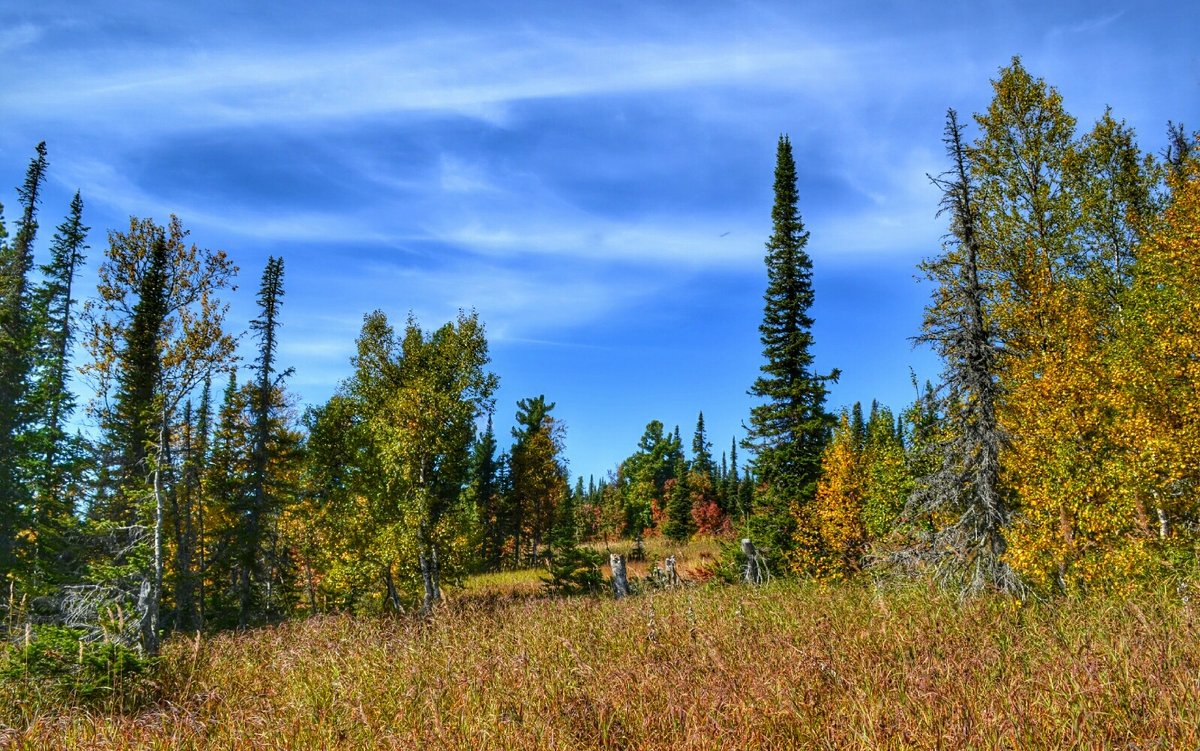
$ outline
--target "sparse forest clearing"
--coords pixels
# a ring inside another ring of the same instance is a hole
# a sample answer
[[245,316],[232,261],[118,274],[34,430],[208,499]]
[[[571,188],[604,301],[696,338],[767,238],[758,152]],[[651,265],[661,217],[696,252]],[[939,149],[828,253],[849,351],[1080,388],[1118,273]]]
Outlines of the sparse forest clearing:
[[[867,56],[849,69],[804,52],[799,66],[737,47],[703,61],[688,44],[644,69],[637,99],[655,99],[684,68],[745,68],[772,82],[762,102],[790,99],[776,84],[815,60],[832,75],[795,115],[779,116],[739,93],[686,129],[657,104],[647,136],[676,138],[687,156],[654,168],[651,142],[612,124],[638,108],[614,100],[629,63],[657,46],[641,36],[596,58],[582,88],[604,94],[594,107],[561,106],[584,91],[513,84],[468,103],[496,82],[454,90],[452,70],[428,76],[438,94],[361,111],[388,127],[386,139],[316,126],[339,144],[317,150],[275,130],[198,139],[241,145],[214,169],[208,210],[186,199],[198,183],[178,159],[133,137],[122,169],[99,160],[90,127],[58,152],[37,141],[7,222],[0,205],[0,749],[104,749],[1200,749],[1200,132],[1168,119],[1165,140],[1146,141],[1111,107],[1078,121],[1059,92],[1015,55],[991,80],[991,99],[970,117],[946,110],[941,170],[930,154],[933,135],[886,136],[887,106],[854,109],[853,80],[953,42]],[[219,95],[186,108],[189,135],[212,110],[239,122],[236,91],[267,69],[300,83],[327,67],[358,97],[359,60],[388,59],[386,79],[415,86],[421,66],[357,51],[311,59],[305,55],[267,65],[206,57],[201,87],[139,53],[136,82],[85,81],[86,102],[120,91],[167,104],[143,79]],[[874,333],[926,347],[941,370],[892,406],[843,386],[843,369],[906,371]],[[531,81],[572,77],[562,54],[526,54],[533,32],[498,56],[476,52],[490,32],[453,41],[486,68],[528,58]],[[801,130],[777,135],[766,243],[766,159],[732,147],[758,139],[747,119],[717,138],[718,110]],[[251,304],[234,254],[193,242],[183,215],[264,266]],[[256,222],[232,193],[242,161],[272,176]],[[918,313],[907,283],[914,264],[929,292],[911,330],[892,330],[885,299]],[[568,425],[597,455],[621,452],[597,475],[567,454]],[[316,186],[278,175],[260,150],[279,141]],[[687,95],[687,108],[753,83],[721,73]],[[0,32],[0,52],[40,39],[33,26]],[[92,122],[94,112],[72,106],[36,123]],[[734,315],[762,294],[756,371],[751,318]],[[579,148],[594,140],[639,146],[588,159]],[[1132,21],[1120,14],[1070,26],[1072,35]],[[817,305],[818,292],[854,301],[853,316]],[[810,124],[823,109],[848,119],[822,136]],[[740,269],[751,256],[765,267],[751,295]],[[661,194],[660,217],[620,183]],[[553,35],[568,59],[595,43]],[[441,100],[459,102],[448,121],[425,109]],[[498,156],[522,141],[543,159]],[[320,150],[347,160],[335,170],[318,167]],[[946,98],[981,105],[954,81]],[[937,215],[940,241],[916,217]],[[317,89],[325,118],[343,116]],[[414,138],[411,120],[437,130]]]
[[125,749],[244,748],[446,749],[1047,748],[1191,748],[1200,743],[1200,643],[1196,605],[1183,603],[1176,594],[1141,594],[1129,600],[1086,598],[1021,607],[1013,599],[984,597],[965,602],[923,587],[878,592],[869,586],[823,586],[777,583],[760,589],[713,585],[646,594],[624,600],[455,598],[431,619],[323,616],[242,633],[171,639],[164,645],[158,700],[126,714],[89,711],[38,710],[0,695],[7,748]]

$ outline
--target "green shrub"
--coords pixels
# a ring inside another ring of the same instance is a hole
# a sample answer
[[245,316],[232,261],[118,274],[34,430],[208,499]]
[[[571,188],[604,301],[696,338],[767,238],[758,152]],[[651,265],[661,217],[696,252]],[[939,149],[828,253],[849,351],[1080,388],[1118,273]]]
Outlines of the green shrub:
[[550,579],[543,579],[545,588],[556,594],[565,595],[596,594],[603,588],[603,579],[600,568],[603,560],[601,554],[589,548],[571,545],[559,549],[553,552],[549,567]]
[[113,700],[122,705],[144,693],[148,680],[150,664],[133,650],[120,644],[83,641],[84,632],[60,626],[40,626],[33,630],[28,643],[8,644],[0,649],[0,679],[28,702],[69,705],[109,703]]

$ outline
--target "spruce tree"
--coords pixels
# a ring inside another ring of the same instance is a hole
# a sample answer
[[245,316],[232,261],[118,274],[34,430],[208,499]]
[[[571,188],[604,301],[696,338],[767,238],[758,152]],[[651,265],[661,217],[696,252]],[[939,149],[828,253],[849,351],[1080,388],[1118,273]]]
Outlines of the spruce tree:
[[501,565],[505,535],[502,502],[498,482],[497,446],[492,418],[489,414],[485,431],[476,442],[473,451],[470,486],[474,497],[476,515],[480,526],[480,562],[486,571],[498,571]]
[[558,508],[569,493],[566,471],[561,459],[563,444],[563,427],[550,414],[556,403],[546,401],[543,395],[518,401],[516,417],[517,426],[511,431],[515,441],[511,451],[510,468],[511,510],[518,515],[519,521],[512,525],[520,531],[515,547],[519,557],[525,551],[531,562],[537,559],[554,525]]
[[812,262],[805,250],[809,235],[799,214],[795,164],[789,138],[779,137],[774,187],[773,232],[766,245],[767,288],[760,332],[765,364],[748,394],[763,401],[751,409],[748,435],[742,446],[753,452],[752,467],[757,485],[748,533],[777,556],[789,550],[795,529],[789,507],[808,505],[813,498],[820,471],[821,456],[834,421],[824,407],[828,383],[837,380],[837,370],[822,376],[814,371],[812,321],[809,311],[813,303]]
[[280,381],[290,373],[290,369],[277,376],[276,367],[278,317],[283,295],[283,258],[270,256],[263,273],[257,298],[261,313],[250,325],[260,341],[257,359],[257,373],[251,405],[254,429],[251,447],[251,466],[248,502],[238,535],[239,561],[238,573],[239,625],[245,627],[254,616],[252,584],[263,580],[262,557],[267,519],[274,511],[277,499],[272,497],[269,470],[277,436],[274,430]]
[[[549,578],[543,578],[544,586],[551,592],[562,595],[596,594],[604,586],[601,571],[602,557],[598,551],[579,545],[579,526],[578,511],[583,492],[577,494],[567,493],[557,511],[556,519],[550,535],[550,549],[548,565]],[[582,491],[582,477],[578,486]]]
[[38,226],[36,218],[39,195],[47,167],[45,142],[36,147],[37,154],[28,167],[25,182],[17,189],[23,211],[11,246],[3,243],[4,233],[0,229],[0,575],[16,567],[16,531],[29,520],[21,518],[29,496],[23,473],[25,448],[22,439],[28,421],[27,380],[32,361],[33,343],[30,316],[29,276],[33,263],[32,247]]
[[744,517],[744,510],[741,504],[741,493],[740,489],[741,481],[738,468],[737,439],[733,438],[731,442],[729,457],[729,467],[725,477],[723,493],[724,503],[723,510],[730,516]]
[[713,480],[715,485],[717,469],[712,456],[712,445],[708,439],[705,427],[703,411],[698,414],[697,423],[692,443],[692,459],[691,466],[692,470],[706,474]]
[[684,542],[695,532],[696,526],[692,516],[692,500],[688,480],[688,473],[681,457],[675,464],[675,479],[669,482],[666,501],[666,520],[663,526],[663,535],[676,542]]
[[[251,454],[252,428],[246,419],[247,407],[245,391],[239,388],[236,369],[231,367],[212,435],[208,440],[207,462],[204,467],[198,524],[199,528],[200,565],[199,617],[202,623],[213,623],[221,627],[235,627],[240,608],[237,589],[239,544],[237,521],[249,505],[248,479],[250,472],[248,458]],[[212,589],[204,586],[209,580],[213,583]],[[202,403],[202,421],[205,409]]]
[[33,390],[30,396],[30,420],[38,424],[31,434],[30,459],[33,471],[34,503],[39,567],[46,565],[56,550],[62,554],[67,546],[65,536],[74,523],[75,500],[70,487],[77,486],[84,456],[82,442],[67,435],[64,425],[74,410],[74,398],[69,388],[70,352],[74,337],[73,294],[75,276],[83,260],[88,228],[82,224],[82,199],[77,191],[70,205],[70,212],[54,236],[49,263],[41,267],[43,281],[35,292],[33,303],[38,342],[33,363]]
[[108,515],[111,520],[128,526],[137,522],[137,495],[144,490],[150,469],[147,462],[149,447],[154,445],[160,418],[156,397],[160,392],[162,369],[163,326],[168,314],[168,252],[166,240],[159,228],[150,239],[150,251],[146,269],[139,282],[136,302],[126,334],[123,354],[124,368],[118,375],[118,390],[110,432],[110,439],[120,453],[118,472],[119,489]]

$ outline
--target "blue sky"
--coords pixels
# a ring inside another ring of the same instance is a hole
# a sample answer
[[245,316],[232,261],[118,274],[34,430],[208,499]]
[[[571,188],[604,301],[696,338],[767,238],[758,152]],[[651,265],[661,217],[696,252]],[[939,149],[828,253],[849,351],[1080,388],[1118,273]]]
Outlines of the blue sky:
[[[1160,151],[1168,118],[1200,127],[1200,9],[1191,3],[592,2],[87,3],[0,3],[0,186],[17,186],[37,141],[47,140],[52,165],[40,223],[47,241],[76,189],[83,191],[92,250],[82,287],[90,291],[108,229],[126,225],[130,214],[162,221],[175,212],[200,246],[227,250],[242,270],[230,320],[241,328],[254,315],[253,294],[268,254],[286,258],[281,359],[296,370],[290,386],[307,404],[325,400],[345,375],[363,314],[378,307],[400,324],[410,309],[429,328],[472,306],[487,323],[495,371],[501,376],[496,425],[506,433],[518,398],[545,393],[567,425],[567,454],[575,474],[602,474],[631,452],[649,419],[680,426],[688,438],[702,409],[718,454],[740,430],[752,402],[745,394],[762,363],[758,334],[776,138],[789,133],[798,163],[801,203],[815,266],[817,368],[842,370],[830,406],[877,399],[898,409],[911,399],[910,368],[922,379],[936,377],[937,362],[911,345],[929,289],[914,280],[917,260],[937,252],[945,224],[936,218],[938,195],[925,176],[945,168],[940,140],[945,109],[979,112],[991,97],[989,81],[1014,54],[1063,93],[1067,109],[1086,127],[1109,106],[1138,131],[1143,149]],[[11,220],[16,199],[11,187],[0,190]]]

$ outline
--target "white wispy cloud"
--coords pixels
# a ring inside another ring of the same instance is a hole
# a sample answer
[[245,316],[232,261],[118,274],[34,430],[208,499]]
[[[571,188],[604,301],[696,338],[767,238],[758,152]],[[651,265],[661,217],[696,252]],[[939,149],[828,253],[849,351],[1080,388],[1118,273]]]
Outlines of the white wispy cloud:
[[48,64],[46,75],[55,77],[55,86],[46,86],[44,77],[34,86],[14,76],[7,81],[10,98],[24,102],[46,118],[85,111],[102,118],[97,126],[178,129],[349,119],[391,113],[449,113],[503,122],[509,105],[528,100],[681,89],[709,85],[745,84],[836,89],[850,63],[838,48],[799,37],[742,41],[611,41],[512,33],[503,37],[462,34],[377,42],[364,48],[362,42],[313,49],[310,45],[212,49],[195,52],[138,49],[91,62],[84,73],[66,50]]
[[559,256],[611,262],[689,267],[741,266],[761,262],[761,240],[755,239],[748,249],[744,242],[755,233],[742,226],[710,217],[657,217],[652,221],[625,222],[597,217],[561,216],[550,219],[535,214],[528,216],[514,216],[447,228],[438,236],[443,240],[489,256],[534,255]]
[[375,260],[367,264],[368,279],[357,276],[344,278],[355,294],[351,303],[365,310],[377,308],[401,318],[410,310],[425,324],[451,319],[459,309],[476,309],[489,326],[489,337],[499,341],[514,338],[539,338],[605,317],[661,292],[667,281],[660,276],[629,269],[622,273],[570,262],[531,265],[487,263],[468,258],[442,268],[417,267]]

